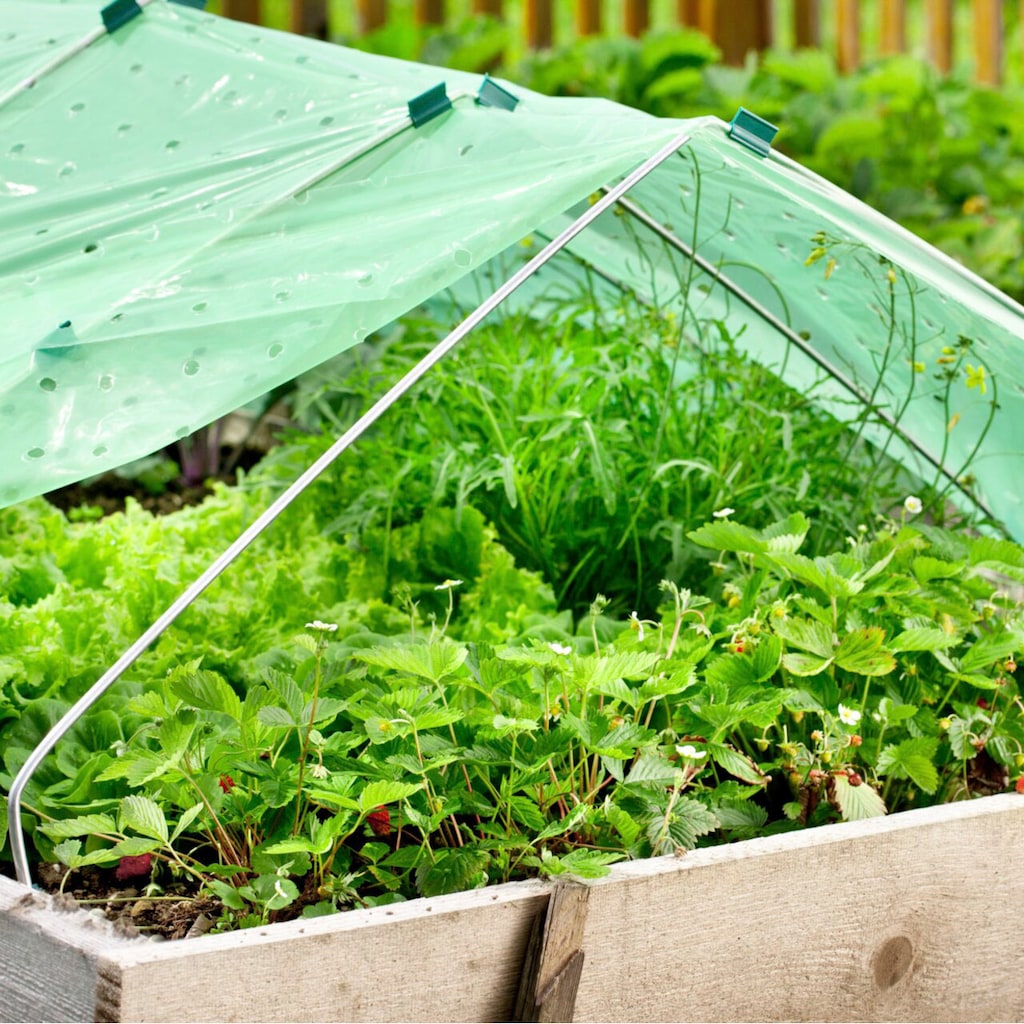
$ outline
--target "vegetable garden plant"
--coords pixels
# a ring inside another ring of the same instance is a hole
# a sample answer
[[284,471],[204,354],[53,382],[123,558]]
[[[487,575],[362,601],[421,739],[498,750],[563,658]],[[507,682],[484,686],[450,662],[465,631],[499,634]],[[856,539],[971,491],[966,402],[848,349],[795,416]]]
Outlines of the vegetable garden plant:
[[[408,415],[394,415],[251,548],[72,731],[26,790],[25,809],[38,859],[57,864],[61,888],[98,869],[149,898],[196,903],[219,930],[445,893],[538,874],[598,877],[610,863],[1020,787],[1024,734],[1015,660],[1024,632],[1015,583],[1024,576],[1024,549],[952,516],[938,489],[912,482],[901,466],[747,360],[722,335],[692,373],[676,327],[633,313],[612,330],[599,316],[546,327],[516,317],[495,325],[422,390]],[[40,499],[1,512],[3,785],[73,698],[252,518],[292,469],[326,443],[317,432],[297,432],[236,487],[219,489],[204,505],[155,520],[136,506],[104,520],[73,522]],[[298,413],[310,427],[344,422],[348,408],[426,344],[437,328],[424,317],[303,381]],[[966,347],[933,371],[949,406],[982,390]],[[814,466],[802,452],[841,452]],[[744,428],[732,423],[738,405],[749,411]]]

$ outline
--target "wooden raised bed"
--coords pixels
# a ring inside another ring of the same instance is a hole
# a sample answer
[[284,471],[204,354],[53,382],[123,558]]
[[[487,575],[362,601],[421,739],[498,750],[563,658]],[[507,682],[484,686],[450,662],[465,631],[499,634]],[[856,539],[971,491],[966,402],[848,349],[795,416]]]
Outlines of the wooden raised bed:
[[[49,898],[0,877],[0,1019],[9,1021],[87,1020],[434,1021],[536,1019],[646,1021],[858,1021],[1024,1020],[1024,875],[1019,862],[1024,843],[1024,796],[1005,795],[798,832],[614,867],[608,877],[583,887],[532,881],[243,932],[167,942],[123,938],[85,913],[51,910]],[[530,944],[531,934],[547,914],[545,944]]]

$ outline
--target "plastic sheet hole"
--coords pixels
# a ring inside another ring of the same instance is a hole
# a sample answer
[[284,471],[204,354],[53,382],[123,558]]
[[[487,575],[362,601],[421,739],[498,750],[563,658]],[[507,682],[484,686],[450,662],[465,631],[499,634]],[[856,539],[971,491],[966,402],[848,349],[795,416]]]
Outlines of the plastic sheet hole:
[[788,255],[790,251],[784,242],[776,242],[776,247],[779,252]]
[[468,267],[472,261],[472,255],[467,249],[459,248],[454,251],[453,257],[456,265],[462,267]]
[[169,140],[165,145],[165,149],[169,150],[173,150],[178,148],[181,144],[179,140]]
[[460,148],[459,153],[460,157],[464,156],[474,148],[472,144],[468,144]]
[[124,312],[118,312],[111,317],[111,322],[117,322],[124,318]]
[[140,63],[135,63],[130,66],[130,72],[134,74],[140,74],[143,70],[143,65]]
[[58,173],[58,178],[66,178],[71,176],[77,169],[77,165],[72,162],[65,163]]
[[200,313],[204,311],[208,308],[208,303],[205,301],[196,302],[192,307],[193,312]]
[[47,234],[50,228],[44,227],[39,229],[34,233],[38,236]]
[[82,250],[84,254],[90,254],[98,251],[100,247],[97,243],[89,243],[84,246]]
[[731,241],[735,241],[737,237],[735,233],[730,230],[726,229],[722,232],[726,238]]
[[300,55],[295,58],[295,62],[300,65],[305,64],[309,61],[309,57],[306,55]]
[[113,389],[115,382],[114,376],[110,374],[104,374],[99,377],[98,385],[100,390],[105,391],[109,391]]
[[275,111],[274,116],[275,121],[280,122],[284,121],[287,118],[288,114],[287,110],[283,109],[278,109],[280,110]]
[[817,296],[823,301],[829,301],[830,296],[824,289],[820,288],[816,288]]
[[120,405],[125,408],[130,408],[138,404],[139,400],[138,396],[127,396]]
[[150,199],[157,199],[161,198],[169,193],[169,189],[165,187],[160,187],[150,194]]
[[280,302],[284,302],[288,300],[291,296],[291,292],[287,290],[283,290],[274,294],[275,301]]
[[270,345],[267,351],[267,354],[270,359],[276,359],[281,355],[284,349],[283,345],[279,343],[275,343]]
[[91,454],[95,457],[100,457],[106,454],[109,450],[107,446],[103,445],[99,445],[94,447]]
[[86,108],[86,104],[80,101],[71,105],[70,111],[74,113],[78,113],[82,111]]
[[371,284],[373,280],[373,274],[370,272],[363,272],[357,279],[357,283],[361,286],[367,286]]
[[335,119],[333,116],[325,116],[320,119],[319,124],[322,127],[327,127],[333,124]]
[[29,459],[37,459],[42,458],[45,454],[44,448],[34,447],[29,449],[26,454]]
[[222,102],[229,104],[233,104],[238,97],[238,92],[234,90],[230,90],[224,94],[222,98]]
[[732,204],[737,208],[741,209],[745,208],[745,202],[741,198],[736,196],[731,196]]
[[192,433],[188,426],[182,426],[176,430],[174,436],[178,439],[182,439],[189,436]]
[[790,221],[794,221],[796,218],[794,214],[788,211],[783,211],[782,214],[783,219]]
[[12,155],[17,155],[24,151],[25,147],[25,143],[14,143],[10,148],[8,152]]
[[190,75],[186,73],[181,75],[176,79],[174,84],[178,86],[184,86],[190,83]]
[[188,359],[183,366],[183,373],[187,376],[194,376],[199,373],[200,366],[198,362],[194,359]]
[[39,381],[39,388],[46,392],[52,392],[56,390],[57,384],[53,378],[45,377]]
[[119,136],[123,136],[129,132],[134,126],[130,123],[121,123],[117,129],[117,133]]

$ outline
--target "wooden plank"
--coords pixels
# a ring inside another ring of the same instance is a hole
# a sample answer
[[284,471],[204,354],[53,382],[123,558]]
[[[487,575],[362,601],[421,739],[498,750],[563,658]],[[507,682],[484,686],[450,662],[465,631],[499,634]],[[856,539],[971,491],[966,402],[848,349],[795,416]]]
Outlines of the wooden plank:
[[525,30],[528,48],[537,49],[551,48],[553,41],[553,27],[552,0],[524,0],[523,10]]
[[386,24],[388,19],[387,0],[357,0],[356,15],[356,26],[358,34],[366,34],[382,27]]
[[535,918],[545,910],[552,887],[545,882],[530,881],[426,900],[274,925],[266,928],[149,945],[119,953],[102,967],[119,978],[122,1019],[156,1021],[211,1020],[301,1021],[306,1020],[380,1021],[510,1021],[528,938]]
[[260,10],[260,0],[222,0],[221,9],[223,16],[233,19],[253,24],[261,23]]
[[649,0],[625,0],[623,27],[626,34],[633,37],[638,37],[642,35],[649,29],[650,20]]
[[102,1018],[103,1012],[98,999],[100,955],[113,943],[122,946],[129,941],[115,936],[110,925],[96,920],[81,912],[71,913],[54,910],[54,902],[47,896],[27,889],[4,876],[0,877],[0,1021],[91,1021]]
[[579,36],[586,36],[600,33],[602,21],[601,0],[576,0],[576,14],[575,23],[576,31]]
[[[701,11],[702,5],[701,0],[677,0],[676,11],[676,19],[680,24],[691,27],[697,28],[701,28]],[[1020,1],[1024,4],[1024,0]]]
[[837,64],[840,72],[847,73],[856,69],[860,63],[860,15],[859,0],[836,0]]
[[417,23],[421,25],[442,25],[445,19],[444,0],[416,0],[415,10]]
[[953,40],[953,0],[926,0],[927,51],[929,59],[941,73],[949,73],[952,66]]
[[586,886],[567,881],[558,881],[542,918],[538,917],[528,945],[512,1021],[539,1024],[546,1022],[569,1021],[574,1019],[575,1000],[584,960],[582,947],[589,890]]
[[289,11],[289,30],[294,33],[322,39],[328,39],[328,20],[326,0],[290,0]]
[[1024,1020],[1024,930],[1020,926],[1024,887],[1018,859],[1024,842],[1024,797],[1005,795],[691,852],[685,856],[614,866],[612,876],[592,883],[583,946],[586,958],[576,1002],[576,1020],[683,1021],[950,1021]]
[[743,7],[741,16],[737,16],[734,5],[728,0],[705,0],[700,15],[702,23],[700,27],[722,51],[722,58],[725,63],[737,66],[742,65],[751,51],[761,52],[772,44],[771,0],[749,0]]
[[906,15],[905,0],[881,0],[880,17],[880,34],[879,45],[881,53],[886,55],[906,52]]
[[820,5],[819,0],[794,0],[793,15],[795,43],[797,48],[818,48],[821,44],[821,28]]
[[972,0],[972,21],[974,58],[975,62],[974,79],[979,84],[998,88],[1002,83],[1003,47],[1003,6],[1001,0]]

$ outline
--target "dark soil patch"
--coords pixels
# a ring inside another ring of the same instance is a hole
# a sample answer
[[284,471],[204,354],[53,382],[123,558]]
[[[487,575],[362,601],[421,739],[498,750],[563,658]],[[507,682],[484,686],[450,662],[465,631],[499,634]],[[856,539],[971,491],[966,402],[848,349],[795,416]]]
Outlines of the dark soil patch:
[[[181,478],[171,481],[159,491],[148,490],[140,481],[124,477],[112,472],[52,491],[44,495],[48,502],[66,513],[84,507],[99,508],[101,517],[124,511],[127,499],[132,498],[144,509],[155,515],[167,515],[188,506],[200,504],[212,492],[214,481],[234,485],[237,481],[236,470],[213,476],[198,484],[187,483]],[[237,468],[247,471],[257,464],[266,452],[262,449],[245,449],[236,462]]]
[[[122,934],[156,936],[166,939],[179,939],[203,934],[210,930],[220,914],[220,903],[216,899],[198,895],[198,886],[193,882],[174,882],[147,896],[144,891],[147,878],[119,882],[114,869],[106,870],[88,866],[72,872],[59,898],[64,909],[80,908],[84,910],[100,909]],[[58,895],[67,869],[58,864],[41,864],[37,870],[38,882],[43,890]]]

